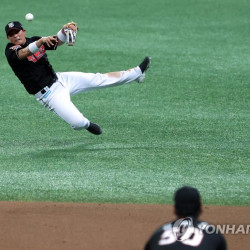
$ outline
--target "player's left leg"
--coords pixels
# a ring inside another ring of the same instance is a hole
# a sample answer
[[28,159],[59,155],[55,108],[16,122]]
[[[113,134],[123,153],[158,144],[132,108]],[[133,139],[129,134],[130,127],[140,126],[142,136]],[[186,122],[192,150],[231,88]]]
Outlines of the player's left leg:
[[116,86],[129,83],[135,81],[143,75],[139,67],[136,67],[125,71],[111,72],[103,74],[99,73],[93,74],[95,73],[72,72],[68,72],[58,73],[58,80],[64,83],[66,88],[68,88],[71,95],[96,89],[101,88]]
[[103,88],[107,87],[116,86],[129,83],[136,81],[141,84],[145,77],[145,73],[149,67],[151,61],[151,57],[145,57],[139,66],[123,71],[111,72],[102,74],[100,73],[95,73],[71,72],[58,73],[58,80],[64,84],[69,91],[70,95],[74,95],[75,94],[92,90],[99,88]]

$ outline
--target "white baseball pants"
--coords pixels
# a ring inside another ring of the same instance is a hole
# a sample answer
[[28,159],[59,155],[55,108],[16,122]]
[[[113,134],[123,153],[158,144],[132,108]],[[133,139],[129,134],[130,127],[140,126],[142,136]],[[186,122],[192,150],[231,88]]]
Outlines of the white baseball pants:
[[100,88],[116,86],[129,83],[138,79],[142,74],[140,69],[137,65],[137,67],[124,71],[112,72],[103,74],[99,73],[93,74],[95,73],[69,72],[57,73],[58,80],[49,88],[48,87],[44,88],[46,91],[43,95],[39,91],[35,96],[37,101],[50,110],[54,112],[74,129],[78,130],[79,129],[88,128],[90,122],[76,107],[72,102],[70,96],[76,94]]

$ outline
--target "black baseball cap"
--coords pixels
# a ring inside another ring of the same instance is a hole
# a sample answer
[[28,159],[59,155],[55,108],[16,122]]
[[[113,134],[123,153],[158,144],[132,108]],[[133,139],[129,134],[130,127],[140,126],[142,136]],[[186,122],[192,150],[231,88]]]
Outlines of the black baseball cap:
[[183,186],[177,190],[174,196],[174,200],[176,213],[178,216],[192,216],[197,217],[199,214],[201,210],[201,198],[198,190],[197,189],[190,186]]
[[12,21],[8,23],[5,27],[6,34],[8,37],[8,33],[12,30],[23,30],[22,24],[20,22],[16,21]]

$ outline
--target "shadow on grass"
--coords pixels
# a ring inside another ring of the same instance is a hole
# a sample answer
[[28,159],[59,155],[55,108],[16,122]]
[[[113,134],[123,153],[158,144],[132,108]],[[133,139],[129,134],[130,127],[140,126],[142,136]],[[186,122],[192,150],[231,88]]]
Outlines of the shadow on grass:
[[118,151],[129,151],[130,153],[138,150],[149,151],[163,150],[162,146],[158,148],[154,146],[136,145],[131,144],[113,143],[89,143],[80,142],[72,144],[72,143],[68,144],[64,144],[59,146],[53,146],[40,149],[35,152],[22,154],[22,156],[26,156],[34,159],[65,158],[71,157],[74,162],[78,157],[82,157],[86,156],[91,157],[91,156],[96,157],[96,154],[100,154],[98,155],[101,156],[106,153],[111,155]]

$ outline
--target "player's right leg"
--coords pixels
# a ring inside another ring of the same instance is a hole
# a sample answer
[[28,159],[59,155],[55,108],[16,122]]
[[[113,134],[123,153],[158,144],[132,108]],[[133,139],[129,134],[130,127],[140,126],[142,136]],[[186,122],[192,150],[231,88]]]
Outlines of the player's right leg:
[[46,94],[38,100],[39,102],[50,110],[57,114],[58,116],[71,126],[73,129],[78,130],[85,129],[94,134],[97,135],[101,134],[102,132],[101,128],[98,125],[91,122],[85,117],[83,115],[76,107],[72,102],[68,91],[61,83],[57,82],[55,82],[50,89],[51,92],[50,95],[46,95]]

